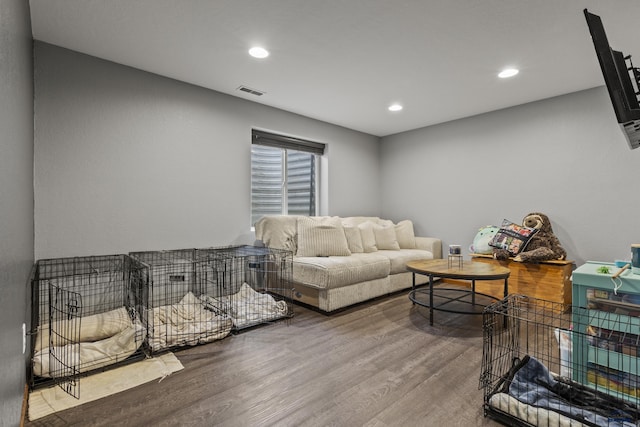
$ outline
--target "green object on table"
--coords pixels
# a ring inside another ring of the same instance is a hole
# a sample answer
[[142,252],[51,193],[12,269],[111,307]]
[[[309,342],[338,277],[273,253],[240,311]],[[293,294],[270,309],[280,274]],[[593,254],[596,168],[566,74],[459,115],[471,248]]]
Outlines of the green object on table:
[[606,266],[601,266],[595,270],[599,273],[604,274],[609,274],[610,272],[610,268]]

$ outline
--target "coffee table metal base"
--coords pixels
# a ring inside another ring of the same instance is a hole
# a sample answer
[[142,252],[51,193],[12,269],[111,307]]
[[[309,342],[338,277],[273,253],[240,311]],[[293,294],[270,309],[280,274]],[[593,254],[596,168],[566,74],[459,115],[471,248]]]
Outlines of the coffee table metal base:
[[[470,289],[466,289],[445,287],[434,287],[434,275],[429,274],[429,285],[428,289],[416,289],[415,272],[413,272],[413,287],[409,295],[409,299],[415,304],[429,308],[429,317],[430,325],[433,326],[434,315],[434,311],[439,311],[462,314],[473,315],[481,315],[486,305],[482,302],[493,302],[501,300],[494,296],[475,291],[475,280],[471,280],[471,285]],[[504,296],[508,296],[508,282],[506,278],[504,280]],[[427,302],[423,298],[419,298],[419,295],[428,295]],[[478,301],[478,297],[480,297],[483,301]],[[458,306],[453,307],[454,303]]]
[[[430,308],[430,325],[433,325],[433,311],[439,311],[462,314],[475,315],[479,315],[483,313],[484,309],[489,302],[499,301],[499,298],[486,294],[464,289],[440,287],[436,287],[432,293],[431,289],[420,289],[412,290],[409,295],[409,299],[415,304]],[[425,298],[420,298],[420,295],[425,295]],[[432,298],[434,298],[434,302],[430,303]]]

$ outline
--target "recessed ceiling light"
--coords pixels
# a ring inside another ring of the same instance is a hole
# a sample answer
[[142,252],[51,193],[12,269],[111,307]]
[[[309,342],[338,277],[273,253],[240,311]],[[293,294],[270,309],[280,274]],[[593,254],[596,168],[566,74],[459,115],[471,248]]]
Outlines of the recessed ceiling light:
[[249,53],[252,57],[261,59],[265,58],[269,56],[269,52],[265,49],[261,47],[256,46],[249,49]]
[[502,70],[498,75],[498,77],[503,78],[507,78],[512,77],[518,74],[519,72],[519,70],[514,68],[509,68]]
[[391,105],[388,108],[389,111],[401,111],[403,108],[403,106],[399,104],[396,103]]

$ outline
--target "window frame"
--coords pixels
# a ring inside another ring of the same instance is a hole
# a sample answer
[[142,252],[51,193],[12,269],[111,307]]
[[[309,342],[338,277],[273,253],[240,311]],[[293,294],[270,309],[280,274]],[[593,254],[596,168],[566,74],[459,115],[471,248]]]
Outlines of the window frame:
[[[280,210],[280,214],[285,215],[289,215],[289,163],[290,151],[303,152],[313,155],[313,164],[311,167],[313,175],[311,183],[314,215],[320,210],[320,189],[319,185],[320,181],[321,161],[326,149],[326,144],[300,138],[265,131],[256,129],[252,129],[252,146],[257,145],[275,148],[282,150],[281,171],[282,180],[281,184],[282,194],[282,198]],[[252,154],[250,169],[251,173],[250,206],[250,218],[252,231],[254,227],[254,207],[253,175],[254,171],[253,150],[251,150]]]

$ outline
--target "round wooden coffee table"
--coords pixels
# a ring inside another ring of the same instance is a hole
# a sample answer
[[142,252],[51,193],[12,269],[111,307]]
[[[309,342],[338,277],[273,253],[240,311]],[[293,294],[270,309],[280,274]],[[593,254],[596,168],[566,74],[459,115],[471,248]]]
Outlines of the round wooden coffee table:
[[[438,259],[434,260],[427,260],[411,261],[406,264],[407,269],[413,273],[413,283],[409,298],[413,303],[429,308],[430,318],[430,325],[433,325],[433,311],[441,311],[465,314],[482,314],[486,304],[481,304],[475,300],[477,296],[488,298],[491,302],[500,300],[493,296],[481,293],[475,291],[475,282],[481,280],[504,280],[504,296],[508,296],[508,278],[511,271],[507,268],[491,264],[467,261],[459,265],[453,265],[446,259]],[[470,289],[443,287],[434,288],[434,277],[467,280],[471,282]],[[415,274],[425,275],[429,277],[429,289],[416,289]],[[438,299],[438,302],[434,301],[434,297]],[[424,299],[428,294],[428,300]]]

